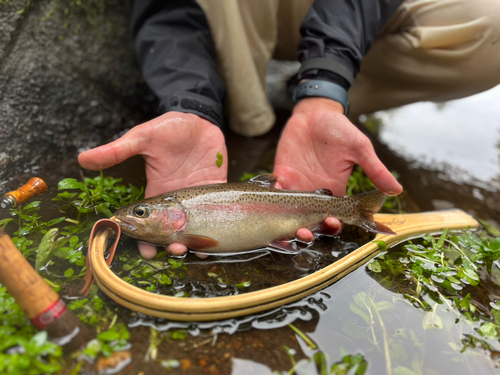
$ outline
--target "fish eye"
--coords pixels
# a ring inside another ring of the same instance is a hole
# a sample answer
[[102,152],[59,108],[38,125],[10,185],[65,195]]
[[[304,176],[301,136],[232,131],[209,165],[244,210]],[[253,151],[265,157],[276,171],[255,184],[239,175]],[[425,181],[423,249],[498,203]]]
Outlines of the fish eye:
[[133,210],[134,215],[140,218],[145,218],[149,216],[149,212],[150,213],[148,208],[143,206],[135,206]]

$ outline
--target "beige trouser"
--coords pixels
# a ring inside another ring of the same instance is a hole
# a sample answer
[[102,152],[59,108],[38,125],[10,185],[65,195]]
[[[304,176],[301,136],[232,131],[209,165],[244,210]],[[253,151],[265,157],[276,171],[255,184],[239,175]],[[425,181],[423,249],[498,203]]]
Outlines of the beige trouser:
[[[363,61],[360,72],[349,92],[350,108],[350,117],[424,100],[439,101],[454,99],[470,95],[489,89],[500,83],[500,0],[405,0],[378,36]],[[268,63],[271,58],[290,60],[296,59],[300,35],[299,31],[302,20],[313,0],[197,0],[205,12],[217,50],[220,73],[225,82],[227,91],[226,111],[228,115],[231,129],[240,134],[254,136],[266,133],[273,125],[275,120],[273,110],[265,95],[265,76]]]

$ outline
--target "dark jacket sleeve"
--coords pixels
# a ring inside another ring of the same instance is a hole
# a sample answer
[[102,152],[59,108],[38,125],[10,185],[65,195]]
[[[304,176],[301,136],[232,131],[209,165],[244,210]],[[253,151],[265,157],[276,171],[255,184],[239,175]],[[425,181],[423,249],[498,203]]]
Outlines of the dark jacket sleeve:
[[217,71],[215,48],[204,13],[194,0],[133,0],[132,17],[135,39],[135,45],[144,77],[148,85],[160,100],[160,112],[177,111],[196,114],[206,119],[221,127],[223,120],[222,104],[225,89],[222,81]]
[[372,45],[373,41],[402,2],[402,0],[316,0],[311,7],[302,23],[301,30],[302,39],[299,45],[299,59],[302,65],[298,78],[324,77],[348,89],[359,71],[362,59]]

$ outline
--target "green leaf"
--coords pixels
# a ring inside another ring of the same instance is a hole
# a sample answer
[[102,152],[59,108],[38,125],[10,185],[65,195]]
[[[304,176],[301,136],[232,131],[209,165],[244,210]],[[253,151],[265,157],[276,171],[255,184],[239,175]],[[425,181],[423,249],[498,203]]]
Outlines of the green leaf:
[[376,244],[377,244],[379,248],[381,251],[385,251],[387,247],[387,245],[385,241],[371,241]]
[[71,268],[67,269],[64,273],[65,278],[66,277],[70,277],[74,274],[74,270]]
[[47,342],[48,336],[47,332],[45,331],[40,331],[32,337],[30,341],[32,341],[35,345],[39,347],[43,345]]
[[382,270],[380,263],[375,259],[373,260],[367,264],[367,268],[376,273],[380,273]]
[[14,220],[15,219],[9,218],[5,218],[7,219],[0,220],[0,225],[4,230],[6,226],[9,222],[10,222]]
[[34,201],[30,203],[25,206],[24,205],[24,210],[30,210],[36,208],[38,209],[41,202],[42,201]]
[[440,237],[436,246],[439,250],[440,249],[442,248],[446,238],[447,237],[448,229],[445,229]]
[[95,206],[97,211],[105,215],[109,218],[113,217],[114,216],[113,214],[106,205],[105,203],[98,204],[100,205]]
[[115,331],[114,331],[111,330],[100,333],[97,337],[97,338],[103,341],[110,341],[117,340],[120,338],[120,334],[119,333]]
[[488,322],[484,324],[478,330],[481,335],[487,338],[491,338],[492,339],[497,337],[497,327],[496,323]]
[[500,250],[500,238],[495,238],[497,239],[492,240],[489,245],[490,250],[495,251],[496,251]]
[[357,314],[362,317],[365,321],[366,323],[370,324],[370,316],[364,311],[356,304],[354,303],[350,303],[349,306],[351,311]]
[[217,154],[217,158],[216,163],[217,167],[221,167],[223,163],[223,156],[219,151]]
[[441,329],[443,328],[443,324],[441,319],[437,314],[436,309],[437,305],[435,305],[433,309],[425,314],[422,322],[422,326],[424,330],[433,329]]
[[49,221],[44,225],[48,227],[49,227],[61,222],[65,220],[67,218],[65,217],[59,217],[61,218],[57,218]]
[[56,228],[52,228],[44,235],[38,249],[37,256],[36,254],[35,268],[38,269],[45,265],[48,261],[56,246],[56,238],[60,231]]
[[59,182],[58,186],[58,190],[71,189],[79,189],[85,192],[87,192],[88,191],[84,184],[80,182],[73,178],[68,178]]

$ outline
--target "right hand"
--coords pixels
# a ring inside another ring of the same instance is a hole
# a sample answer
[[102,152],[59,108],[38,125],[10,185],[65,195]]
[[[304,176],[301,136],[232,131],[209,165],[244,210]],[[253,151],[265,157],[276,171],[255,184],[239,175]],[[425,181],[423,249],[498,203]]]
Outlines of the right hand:
[[[84,152],[79,155],[79,162],[83,168],[94,170],[98,170],[110,167],[136,155],[142,155],[145,161],[147,184],[145,196],[149,197],[170,191],[197,185],[223,183],[227,182],[227,152],[223,133],[219,128],[210,122],[196,115],[177,112],[169,112],[150,121],[137,126],[132,129],[116,141]],[[156,247],[145,243],[139,243],[139,249],[143,258],[152,259],[156,254]],[[182,255],[188,250],[184,245],[177,243],[167,246],[167,251],[175,255]],[[220,168],[216,166],[217,155],[219,151],[223,156],[223,162]]]

